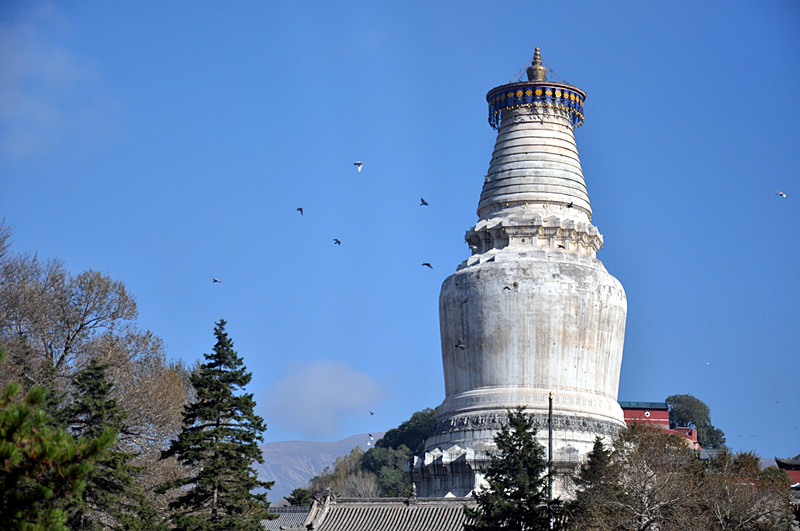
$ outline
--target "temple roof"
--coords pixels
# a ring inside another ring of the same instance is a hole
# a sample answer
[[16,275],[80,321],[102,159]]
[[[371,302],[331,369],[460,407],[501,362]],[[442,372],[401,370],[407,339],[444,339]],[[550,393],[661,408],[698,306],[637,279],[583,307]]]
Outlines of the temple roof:
[[271,520],[262,520],[261,524],[266,531],[278,531],[282,529],[298,527],[302,525],[309,513],[311,506],[291,506],[289,507],[270,507],[269,511],[272,515],[277,514],[278,518]]
[[298,531],[310,529],[322,531],[461,531],[466,520],[463,509],[464,505],[474,505],[474,501],[454,498],[378,498],[356,499],[336,499],[328,497],[323,500],[315,500],[311,508],[301,508],[305,513],[305,519],[297,523],[275,527],[276,521],[264,521],[265,529],[283,529],[287,531]]
[[799,454],[793,458],[780,458],[776,457],[775,460],[778,467],[782,469],[795,470],[800,470],[800,454]]
[[624,409],[646,409],[665,410],[669,410],[668,405],[664,402],[648,402],[626,401],[618,401],[619,405]]

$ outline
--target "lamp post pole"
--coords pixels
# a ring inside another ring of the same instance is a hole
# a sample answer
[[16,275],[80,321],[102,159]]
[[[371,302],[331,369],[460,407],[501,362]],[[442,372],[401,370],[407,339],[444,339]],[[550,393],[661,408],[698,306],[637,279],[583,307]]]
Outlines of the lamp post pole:
[[553,393],[549,392],[549,399],[548,426],[548,508],[550,515],[550,529],[554,529],[554,521],[552,504],[554,491],[553,476]]

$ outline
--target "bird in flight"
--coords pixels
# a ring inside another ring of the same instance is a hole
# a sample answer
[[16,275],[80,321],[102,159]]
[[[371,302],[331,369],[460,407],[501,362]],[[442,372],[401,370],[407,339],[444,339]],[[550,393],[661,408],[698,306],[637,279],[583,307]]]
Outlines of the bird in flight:
[[505,291],[506,290],[511,291],[511,288],[507,286],[504,286],[503,290]]
[[457,343],[454,345],[456,349],[457,348],[464,350],[466,347],[466,346],[460,338]]
[[333,243],[334,241],[335,245],[341,245],[341,241],[337,238],[333,238]]
[[371,416],[375,414],[375,412],[371,411],[369,411],[369,412]]
[[420,199],[421,201],[420,206],[429,206],[429,204],[425,199],[421,197]]
[[563,249],[565,249],[565,246],[564,245],[560,245],[559,243],[558,248]]
[[776,195],[781,196],[779,197],[785,198],[787,197],[785,193],[780,190],[777,190]]
[[567,206],[567,208],[572,208],[574,205],[575,204],[571,201]]
[[295,210],[299,212],[302,217],[303,213],[303,208],[301,207],[297,207],[299,208],[295,208],[297,209]]
[[427,268],[433,269],[431,264],[427,262],[425,262],[420,265],[427,267],[429,267]]
[[221,283],[222,281],[212,276],[212,283]]
[[362,161],[358,161],[353,164],[357,167],[357,171],[360,172],[362,171],[363,163]]

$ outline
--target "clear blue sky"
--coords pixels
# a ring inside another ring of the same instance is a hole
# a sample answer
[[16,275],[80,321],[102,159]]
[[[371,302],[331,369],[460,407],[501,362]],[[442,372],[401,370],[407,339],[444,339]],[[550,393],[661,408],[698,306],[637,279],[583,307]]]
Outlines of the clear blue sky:
[[476,222],[476,206],[496,134],[487,124],[486,92],[511,80],[529,61],[536,45],[558,76],[586,91],[585,122],[576,135],[596,222],[607,243],[598,256],[627,289],[628,317],[619,399],[657,402],[672,394],[691,393],[710,405],[714,424],[725,431],[731,447],[784,458],[800,453],[800,286],[799,271],[800,157],[800,2],[747,2],[153,2],[6,2],[0,4],[0,213],[16,229],[13,250],[61,258],[74,273],[91,268],[123,281],[139,300],[139,324],[165,339],[171,356],[192,362],[213,347],[213,323],[221,317],[254,378],[250,388],[268,425],[267,440],[329,440],[394,427],[417,410],[438,405],[444,398],[438,320],[440,284],[468,254],[463,233]]

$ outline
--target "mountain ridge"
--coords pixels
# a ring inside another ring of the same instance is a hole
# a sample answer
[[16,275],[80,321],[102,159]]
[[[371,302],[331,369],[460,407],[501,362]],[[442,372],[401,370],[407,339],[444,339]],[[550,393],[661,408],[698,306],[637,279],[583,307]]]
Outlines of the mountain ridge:
[[271,442],[260,445],[265,463],[254,465],[260,481],[275,481],[268,493],[268,500],[275,506],[296,488],[306,488],[310,480],[321,473],[326,466],[332,466],[337,458],[349,454],[354,448],[360,447],[366,452],[385,432],[378,432],[371,434],[367,433],[354,435],[337,441],[283,441]]

